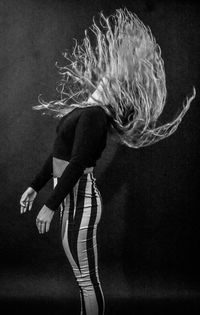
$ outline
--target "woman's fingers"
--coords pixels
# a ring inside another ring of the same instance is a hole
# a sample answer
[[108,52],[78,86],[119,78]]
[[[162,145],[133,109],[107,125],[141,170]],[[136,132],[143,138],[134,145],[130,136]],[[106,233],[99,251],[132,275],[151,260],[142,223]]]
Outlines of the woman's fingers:
[[27,212],[29,209],[29,203],[30,205],[29,201],[26,201],[26,207],[25,208]]
[[26,199],[23,200],[22,198],[20,201],[21,208],[20,206],[20,212],[22,213],[26,212],[26,211],[29,207],[29,201]]
[[49,229],[50,223],[43,221],[38,220],[40,219],[36,219],[36,223],[38,230],[39,233],[42,234],[48,231]]
[[32,205],[34,200],[34,197],[29,194],[28,194],[25,192],[22,196],[20,200],[20,204],[21,208],[20,207],[20,212],[23,213],[27,211],[30,211],[32,209]]
[[25,194],[23,194],[20,200],[20,206],[21,204],[20,211],[22,213],[24,213],[26,210],[26,204],[27,200],[25,196],[23,195]]
[[[20,202],[20,213],[22,214],[26,212],[26,211],[30,211],[32,208],[33,202],[37,194],[36,192],[31,189],[28,188],[23,194],[21,197]],[[46,221],[49,221],[43,218],[45,217],[40,213],[36,220],[36,223],[39,233],[44,233],[47,231],[48,231],[50,223],[49,224],[46,228]]]
[[41,222],[39,228],[40,226],[40,231],[39,231],[42,235],[44,233],[46,229],[45,226],[46,226],[45,222]]
[[21,206],[21,214],[25,213],[26,211],[26,207],[25,206]]
[[33,201],[29,201],[28,208],[26,209],[30,211],[32,208]]
[[21,198],[20,203],[20,213],[22,214],[24,212],[25,204],[22,200]]
[[50,227],[50,222],[46,222],[46,232],[48,232]]
[[42,231],[42,221],[41,221],[38,219],[36,219],[36,225],[38,229],[38,232],[41,233]]
[[40,220],[36,221],[36,226],[37,224],[38,231],[40,234],[44,234],[44,233],[49,231],[50,226],[50,222],[38,221]]
[[21,206],[20,209],[20,213],[23,214],[24,212],[24,206]]
[[53,218],[54,212],[50,209],[44,205],[40,211],[36,219],[36,223],[39,233],[44,233],[49,231],[50,226],[52,218]]

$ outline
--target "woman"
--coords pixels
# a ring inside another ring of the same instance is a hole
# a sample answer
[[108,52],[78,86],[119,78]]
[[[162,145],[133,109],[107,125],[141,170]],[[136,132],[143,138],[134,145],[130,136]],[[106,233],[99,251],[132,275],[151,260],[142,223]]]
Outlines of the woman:
[[[95,50],[91,45],[91,41],[86,32],[82,45],[76,44],[71,57],[66,53],[64,55],[67,61],[67,65],[63,67],[58,67],[62,78],[59,85],[60,89],[61,99],[47,103],[40,99],[40,105],[33,107],[38,110],[42,109],[56,114],[56,117],[62,117],[57,128],[57,136],[54,143],[53,151],[47,159],[42,169],[21,197],[21,213],[31,210],[33,202],[37,194],[50,178],[54,177],[54,189],[37,216],[36,223],[39,233],[48,232],[54,213],[59,207],[61,208],[62,242],[65,252],[70,263],[80,289],[81,307],[81,314],[92,315],[104,314],[105,304],[98,273],[98,262],[96,236],[97,227],[101,217],[102,206],[100,194],[96,186],[93,170],[105,147],[108,133],[114,135],[116,139],[132,148],[138,148],[155,143],[171,135],[177,128],[195,96],[195,89],[193,89],[193,95],[187,100],[180,113],[173,121],[160,126],[156,126],[157,121],[163,110],[166,100],[166,87],[164,65],[159,47],[149,29],[134,15],[127,10],[118,9],[114,15],[107,18],[100,14],[100,27],[94,22],[91,31],[97,42]],[[75,102],[70,105],[71,100]]]

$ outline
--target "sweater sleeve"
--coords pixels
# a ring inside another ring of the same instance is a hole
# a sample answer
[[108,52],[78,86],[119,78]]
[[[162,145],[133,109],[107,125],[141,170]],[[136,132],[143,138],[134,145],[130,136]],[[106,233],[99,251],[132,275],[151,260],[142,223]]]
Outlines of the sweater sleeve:
[[92,165],[99,150],[98,145],[102,138],[102,137],[106,136],[107,128],[106,120],[105,115],[102,111],[98,111],[87,109],[82,113],[76,126],[71,158],[68,165],[65,169],[57,184],[54,189],[52,193],[45,204],[49,208],[54,211],[56,210],[64,199],[73,188],[83,173],[85,168]]
[[42,168],[38,174],[35,177],[29,186],[33,188],[36,192],[39,192],[45,185],[53,176],[53,157],[52,153],[51,153],[46,160]]

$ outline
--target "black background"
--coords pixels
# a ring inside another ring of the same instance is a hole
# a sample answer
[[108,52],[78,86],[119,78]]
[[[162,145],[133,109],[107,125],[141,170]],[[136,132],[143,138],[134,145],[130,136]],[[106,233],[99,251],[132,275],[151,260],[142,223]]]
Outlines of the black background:
[[50,232],[46,235],[39,235],[35,225],[35,218],[52,188],[51,182],[40,193],[31,212],[21,217],[19,203],[20,197],[51,151],[56,128],[58,121],[48,116],[42,116],[40,112],[32,111],[32,106],[37,104],[37,97],[41,92],[48,100],[57,98],[55,86],[59,77],[54,66],[56,61],[63,62],[61,51],[73,48],[75,37],[80,43],[83,38],[85,30],[91,25],[93,16],[98,19],[98,12],[102,10],[105,15],[112,14],[114,10],[125,6],[137,14],[142,21],[149,26],[162,50],[166,73],[168,96],[165,110],[159,121],[164,122],[171,120],[180,108],[185,97],[192,92],[192,86],[196,86],[197,96],[175,134],[163,141],[152,146],[136,150],[117,145],[109,138],[107,147],[97,165],[95,172],[97,183],[104,202],[103,214],[98,233],[99,263],[100,275],[107,305],[105,314],[135,314],[153,310],[154,314],[165,314],[184,309],[189,315],[199,310],[200,267],[199,248],[200,235],[199,228],[199,188],[197,183],[199,176],[199,138],[200,132],[199,113],[199,65],[200,7],[195,1],[120,1],[0,0],[0,123],[1,183],[0,195],[1,199],[0,222],[0,299],[7,309],[3,314],[9,314],[12,307],[20,312],[34,310],[39,314],[79,314],[79,295],[72,272],[61,247],[58,220],[58,214],[55,215]]

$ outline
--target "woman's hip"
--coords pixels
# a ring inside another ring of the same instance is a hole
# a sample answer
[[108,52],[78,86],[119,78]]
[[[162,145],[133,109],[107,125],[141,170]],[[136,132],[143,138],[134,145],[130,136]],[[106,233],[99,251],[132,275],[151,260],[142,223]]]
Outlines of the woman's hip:
[[[98,223],[100,219],[102,210],[102,199],[99,191],[96,184],[96,179],[93,174],[93,171],[88,173],[84,173],[79,179],[73,188],[63,201],[61,205],[61,216],[63,216],[63,212],[66,211],[65,219],[70,219],[70,223],[74,220],[79,220],[82,216],[86,217],[87,215],[90,219],[91,223]],[[58,178],[54,178],[54,188],[57,183]],[[95,222],[93,221],[95,217]]]

